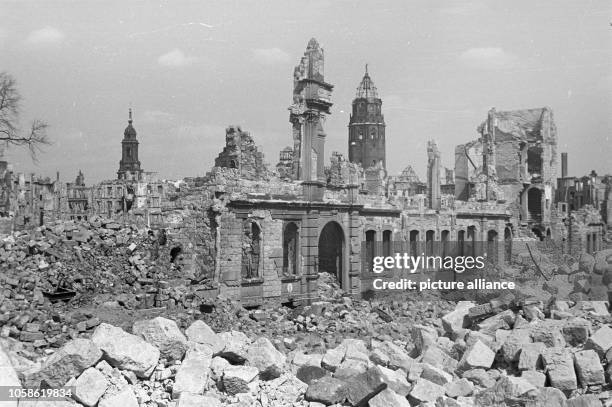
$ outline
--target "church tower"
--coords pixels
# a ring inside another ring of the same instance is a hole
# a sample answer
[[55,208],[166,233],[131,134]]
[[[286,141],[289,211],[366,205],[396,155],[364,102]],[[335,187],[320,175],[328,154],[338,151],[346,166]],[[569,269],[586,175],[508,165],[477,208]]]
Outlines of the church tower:
[[372,80],[369,75],[367,66],[366,64],[365,74],[357,89],[356,96],[352,103],[352,111],[348,125],[349,131],[348,149],[350,162],[361,164],[364,169],[377,165],[379,165],[386,170],[385,130],[384,117],[381,110],[382,101],[378,96],[377,90]]
[[122,160],[121,158],[119,169],[117,173],[120,180],[128,180],[137,181],[141,180],[143,171],[140,166],[140,162],[138,158],[138,147],[139,143],[136,138],[137,133],[132,124],[132,110],[129,108],[129,114],[128,125],[124,132],[124,137],[122,141]]

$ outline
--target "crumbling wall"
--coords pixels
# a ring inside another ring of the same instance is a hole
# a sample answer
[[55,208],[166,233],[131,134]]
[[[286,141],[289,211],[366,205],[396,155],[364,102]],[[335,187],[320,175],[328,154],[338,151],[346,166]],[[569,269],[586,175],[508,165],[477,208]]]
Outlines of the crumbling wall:
[[359,164],[349,162],[341,153],[333,152],[331,158],[331,163],[330,167],[326,168],[328,185],[334,187],[343,187],[349,185],[360,185],[363,175],[363,171]]
[[239,126],[231,126],[226,129],[226,145],[222,151],[215,160],[215,166],[237,169],[241,177],[249,180],[266,178],[269,174],[266,166],[264,162],[263,152],[259,152],[251,135],[247,132],[242,131]]

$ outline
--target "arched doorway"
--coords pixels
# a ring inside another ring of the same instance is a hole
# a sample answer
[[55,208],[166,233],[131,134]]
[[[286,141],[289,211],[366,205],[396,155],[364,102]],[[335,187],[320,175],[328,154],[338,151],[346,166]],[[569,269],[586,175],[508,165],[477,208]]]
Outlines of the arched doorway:
[[340,285],[343,286],[343,270],[345,243],[344,234],[342,229],[338,223],[333,221],[326,224],[321,231],[318,244],[318,271],[330,273],[335,276]]

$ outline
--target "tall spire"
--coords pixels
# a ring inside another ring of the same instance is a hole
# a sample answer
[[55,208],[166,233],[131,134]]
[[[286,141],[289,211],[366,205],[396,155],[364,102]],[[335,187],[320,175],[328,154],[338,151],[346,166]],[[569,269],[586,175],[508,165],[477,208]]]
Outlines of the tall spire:
[[130,125],[133,121],[132,116],[132,110],[130,106],[129,111],[129,117],[128,122]]

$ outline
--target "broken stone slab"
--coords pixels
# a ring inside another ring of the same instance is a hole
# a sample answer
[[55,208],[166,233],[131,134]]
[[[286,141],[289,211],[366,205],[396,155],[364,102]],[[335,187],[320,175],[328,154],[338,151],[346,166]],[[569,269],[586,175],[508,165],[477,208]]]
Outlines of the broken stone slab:
[[328,405],[344,402],[347,396],[347,384],[342,380],[330,376],[326,376],[318,380],[313,381],[309,385],[304,396],[304,400],[311,402],[317,402]]
[[531,337],[533,342],[543,342],[548,347],[566,347],[566,342],[562,330],[564,323],[563,321],[547,319],[549,320],[538,321],[536,324],[530,324]]
[[468,328],[471,322],[469,318],[469,309],[475,305],[472,301],[459,301],[455,307],[455,309],[441,318],[442,324],[445,331],[450,334],[455,334],[465,328]]
[[104,323],[97,327],[92,336],[92,340],[104,353],[104,357],[112,365],[121,369],[132,371],[139,377],[144,378],[148,378],[156,366],[161,352],[154,346],[150,344],[138,336],[127,333],[123,329]]
[[231,365],[227,360],[218,356],[216,356],[212,358],[212,359],[210,367],[213,379],[217,381],[221,379],[223,374],[223,372],[227,367]]
[[222,351],[225,345],[223,341],[204,321],[196,320],[186,329],[185,333],[188,340],[201,344],[204,344],[210,346],[214,355],[216,355]]
[[377,365],[384,366],[388,366],[390,362],[390,360],[389,356],[380,349],[373,349],[370,353],[369,359],[374,363]]
[[436,343],[436,339],[438,338],[438,331],[434,328],[430,326],[420,325],[417,324],[412,327],[411,334],[412,340],[414,344],[416,351],[420,356],[424,350],[431,345]]
[[524,344],[520,351],[519,357],[518,368],[520,370],[534,370],[542,368],[541,354],[546,345],[541,342],[537,342],[533,343],[528,343]]
[[[428,363],[433,366],[440,368],[451,374],[455,371],[459,363],[458,361],[438,347],[437,345],[433,345],[428,347],[421,357],[421,363]],[[410,369],[408,367],[408,372]]]
[[296,377],[303,382],[308,385],[313,381],[321,378],[329,374],[328,371],[321,367],[305,365],[300,367],[299,367],[296,373]]
[[471,381],[465,378],[460,378],[455,380],[445,385],[445,389],[446,395],[453,398],[462,397],[468,396],[472,394],[474,390],[474,386]]
[[494,384],[495,385],[480,392],[475,395],[475,399],[476,405],[483,406],[495,406],[516,405],[525,405],[529,399],[534,398],[537,391],[536,387],[524,379],[512,376],[504,376]]
[[90,367],[83,372],[74,382],[72,385],[74,389],[72,397],[79,402],[87,407],[91,407],[95,406],[106,391],[109,385],[109,382],[106,378],[100,371],[93,367]]
[[135,394],[131,387],[128,386],[120,390],[119,392],[111,394],[105,394],[98,404],[98,407],[139,407],[139,404]]
[[479,331],[493,335],[499,329],[510,329],[513,327],[515,319],[515,313],[511,310],[507,310],[488,318],[478,323],[476,326]]
[[224,344],[223,350],[218,355],[235,364],[243,364],[246,360],[246,351],[251,342],[245,334],[241,332],[232,330],[232,331],[219,334],[220,339]]
[[495,383],[496,379],[491,376],[488,372],[483,369],[473,369],[463,372],[462,377],[467,379],[479,386],[486,388],[492,387]]
[[384,381],[380,372],[377,368],[370,368],[364,373],[351,377],[347,382],[347,401],[353,406],[359,406],[366,405],[370,399],[386,388],[387,388],[387,384]]
[[585,343],[588,339],[592,331],[592,326],[591,322],[583,318],[571,318],[564,321],[562,331],[565,341],[572,346],[577,346]]
[[551,386],[563,391],[569,391],[577,389],[577,379],[574,367],[573,358],[569,350],[562,348],[545,348],[542,353],[542,358],[549,380]]
[[221,407],[222,405],[220,400],[214,397],[195,394],[186,393],[182,393],[178,400],[177,407],[200,407],[204,406],[209,407]]
[[517,362],[523,345],[527,344],[532,342],[531,335],[529,328],[514,328],[511,332],[507,338],[502,346],[501,351],[505,361],[509,363]]
[[530,399],[525,402],[525,407],[538,407],[542,406],[551,407],[567,407],[566,397],[564,393],[560,390],[552,387],[539,387],[535,393],[530,395]]
[[411,366],[417,362],[408,354],[408,353],[405,349],[390,341],[380,341],[372,340],[372,349],[380,352],[384,354],[388,357],[389,361],[387,365],[389,368],[395,370],[401,368],[409,372]]
[[327,350],[321,361],[320,365],[329,371],[333,372],[339,367],[341,363],[344,358],[344,356],[346,349],[339,346],[338,347]]
[[367,363],[369,360],[368,352],[364,352],[362,351],[358,348],[351,347],[347,347],[344,357],[344,360],[350,359]]
[[92,340],[80,338],[77,338],[66,343],[60,350],[53,354],[44,362],[39,371],[34,372],[26,375],[25,383],[29,386],[38,386],[41,384],[45,384],[50,387],[63,387],[70,378],[77,377],[86,369],[96,364],[103,355],[102,351]]
[[420,377],[428,380],[439,385],[444,386],[453,381],[453,375],[450,374],[439,368],[433,366],[427,363],[422,363],[422,371]]
[[307,366],[312,366],[321,367],[322,361],[324,355],[316,353],[314,354],[307,354],[303,352],[299,351],[295,353],[295,354],[292,360],[293,365],[298,367]]
[[372,398],[368,403],[369,407],[410,407],[409,401],[403,396],[388,388],[388,389],[383,390]]
[[503,344],[496,341],[497,332],[507,332],[506,337],[504,340],[509,336],[511,331],[507,330],[500,330],[496,331],[495,336],[482,332],[478,331],[468,331],[468,332],[465,338],[466,347],[468,348],[474,345],[477,341],[481,341],[483,343],[493,351],[496,352]]
[[532,370],[526,370],[521,372],[521,376],[520,377],[526,380],[530,383],[536,387],[544,387],[545,385],[546,379],[546,375],[538,371]]
[[606,325],[604,325],[599,329],[590,337],[585,345],[585,349],[592,349],[596,351],[599,356],[603,358],[608,350],[612,348],[612,328]]
[[417,404],[425,402],[433,402],[439,397],[444,396],[445,392],[444,387],[436,384],[426,379],[421,378],[417,380],[408,397],[408,400],[413,404]]
[[496,354],[487,346],[479,340],[465,351],[458,365],[457,369],[461,372],[477,368],[482,368],[489,369],[492,365]]
[[598,396],[593,394],[589,394],[585,395],[580,395],[567,400],[567,407],[602,407],[602,403]]
[[395,392],[401,396],[406,397],[409,393],[412,387],[410,383],[407,380],[407,376],[406,372],[401,369],[396,370],[392,370],[382,366],[377,366],[377,370],[378,369],[383,381],[387,384],[387,387]]
[[249,385],[257,376],[259,372],[257,368],[253,366],[229,366],[224,370],[222,382],[225,392],[231,395],[235,395],[239,393],[248,393],[250,390]]
[[183,393],[202,394],[206,388],[207,383],[210,372],[210,368],[212,361],[212,354],[193,350],[189,350],[179,367],[175,376],[172,391],[172,397],[177,398]]
[[248,347],[246,354],[246,363],[251,366],[255,366],[260,371],[260,379],[264,380],[268,380],[276,378],[282,374],[286,361],[285,355],[278,351],[268,339],[264,337],[260,337]]
[[168,361],[181,360],[187,349],[187,339],[174,321],[161,317],[157,317],[152,319],[136,321],[133,326],[132,331],[135,335],[139,335],[146,341],[159,349],[161,356],[166,358]]
[[605,383],[604,369],[600,362],[600,358],[594,350],[590,349],[589,350],[585,350],[574,353],[574,361],[575,369],[577,373],[579,381],[582,387],[593,385],[601,384]]
[[342,379],[346,379],[366,372],[369,366],[369,363],[353,359],[345,359],[334,373],[334,377]]

